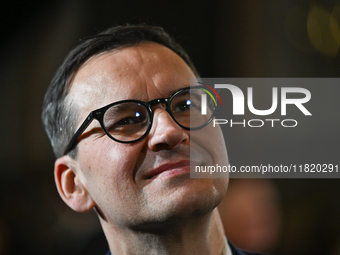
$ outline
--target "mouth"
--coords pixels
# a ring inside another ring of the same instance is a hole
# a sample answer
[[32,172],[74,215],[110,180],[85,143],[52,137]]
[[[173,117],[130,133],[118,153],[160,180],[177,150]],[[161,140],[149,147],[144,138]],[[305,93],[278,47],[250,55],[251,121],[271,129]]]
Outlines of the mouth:
[[190,173],[190,166],[193,162],[189,160],[184,160],[173,163],[166,163],[159,166],[147,172],[145,176],[145,179],[151,180],[155,179],[170,178],[176,176]]

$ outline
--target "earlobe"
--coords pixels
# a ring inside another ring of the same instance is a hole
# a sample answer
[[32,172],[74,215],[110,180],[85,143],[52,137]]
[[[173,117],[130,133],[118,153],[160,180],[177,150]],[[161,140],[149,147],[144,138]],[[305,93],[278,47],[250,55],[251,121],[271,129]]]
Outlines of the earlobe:
[[57,188],[60,195],[63,200],[69,207],[78,212],[86,212],[91,210],[96,205],[90,195],[81,181],[79,177],[79,169],[77,169],[77,165],[74,159],[66,155],[56,160],[54,168],[54,175]]

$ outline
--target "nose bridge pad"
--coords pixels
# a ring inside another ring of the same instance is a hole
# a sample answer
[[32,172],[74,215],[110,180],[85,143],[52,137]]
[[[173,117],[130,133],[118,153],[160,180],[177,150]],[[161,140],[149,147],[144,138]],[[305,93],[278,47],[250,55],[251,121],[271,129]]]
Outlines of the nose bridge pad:
[[166,110],[166,103],[164,102],[158,102],[154,104],[151,106],[152,111],[155,112],[156,109],[159,108]]
[[160,109],[164,111],[168,114],[171,119],[172,119],[171,114],[168,112],[166,103],[164,102],[159,102],[157,103],[156,103],[153,105],[151,107],[153,114],[153,118],[154,120],[157,115],[158,115],[157,111],[158,113],[158,109]]

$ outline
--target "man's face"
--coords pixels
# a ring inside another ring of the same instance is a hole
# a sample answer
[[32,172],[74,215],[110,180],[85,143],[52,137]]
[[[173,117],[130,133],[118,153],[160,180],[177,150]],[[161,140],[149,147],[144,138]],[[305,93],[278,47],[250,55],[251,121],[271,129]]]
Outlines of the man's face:
[[[108,222],[117,226],[135,226],[166,221],[174,217],[185,217],[194,213],[205,213],[214,208],[221,200],[226,192],[228,179],[191,179],[189,169],[190,160],[196,165],[227,165],[228,161],[223,136],[220,130],[209,125],[202,129],[189,132],[179,127],[161,105],[153,106],[154,116],[152,128],[149,134],[142,140],[134,143],[126,144],[116,142],[111,139],[100,129],[100,124],[94,120],[80,139],[76,167],[76,173],[99,210],[103,213]],[[144,43],[139,45],[101,54],[91,58],[77,72],[73,81],[68,99],[73,101],[79,113],[77,128],[91,111],[116,101],[128,99],[136,99],[146,102],[158,98],[167,98],[180,89],[190,85],[190,79],[195,77],[192,71],[180,57],[169,49],[156,43]],[[190,159],[190,145],[194,153]]]

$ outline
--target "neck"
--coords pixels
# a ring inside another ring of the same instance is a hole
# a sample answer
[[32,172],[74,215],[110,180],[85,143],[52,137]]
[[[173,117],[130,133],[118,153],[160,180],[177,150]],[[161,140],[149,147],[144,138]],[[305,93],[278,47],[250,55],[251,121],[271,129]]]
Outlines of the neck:
[[191,217],[177,222],[173,222],[162,228],[149,230],[133,230],[129,228],[124,228],[111,226],[105,221],[101,220],[102,225],[111,251],[113,255],[118,254],[150,254],[154,255],[159,254],[181,254],[185,255],[200,254],[207,254],[211,255],[222,254],[225,244],[225,239],[223,227],[217,207],[212,212],[199,218],[195,217]]

